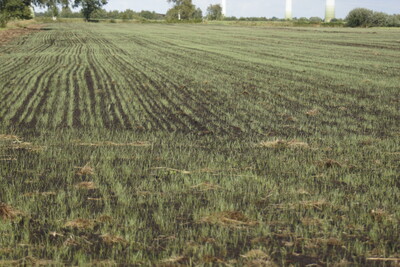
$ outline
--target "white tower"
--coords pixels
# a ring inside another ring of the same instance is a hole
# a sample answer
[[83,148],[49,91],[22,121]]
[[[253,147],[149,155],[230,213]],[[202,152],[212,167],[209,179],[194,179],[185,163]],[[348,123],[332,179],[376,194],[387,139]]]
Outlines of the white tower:
[[326,0],[326,7],[325,22],[329,22],[333,19],[335,18],[335,0]]
[[288,20],[292,20],[292,0],[286,0],[286,6],[285,19]]
[[222,8],[222,15],[225,16],[226,16],[226,9],[227,11],[226,6],[226,1],[228,0],[222,0],[221,6]]

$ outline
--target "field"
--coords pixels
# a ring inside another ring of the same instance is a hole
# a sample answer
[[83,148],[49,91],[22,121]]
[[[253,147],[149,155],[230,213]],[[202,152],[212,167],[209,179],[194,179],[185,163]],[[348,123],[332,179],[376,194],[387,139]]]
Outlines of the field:
[[43,29],[0,46],[0,265],[10,265],[179,266],[398,266],[400,261],[400,126],[400,30],[373,29],[282,28],[215,25],[121,24],[58,23],[45,25]]

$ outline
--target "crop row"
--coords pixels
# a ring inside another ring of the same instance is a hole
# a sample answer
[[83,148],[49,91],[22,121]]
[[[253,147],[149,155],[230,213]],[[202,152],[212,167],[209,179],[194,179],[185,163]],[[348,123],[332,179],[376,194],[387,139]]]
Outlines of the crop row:
[[[396,107],[398,96],[398,46],[390,33],[380,32],[382,42],[376,43],[377,37],[368,44],[350,42],[358,35],[373,34],[369,32],[337,32],[314,30],[255,29],[251,31],[217,26],[210,27],[188,26],[189,31],[178,26],[164,27],[162,33],[159,27],[151,25],[136,27],[123,25],[117,28],[109,27],[58,25],[29,37],[29,43],[24,39],[12,50],[3,54],[4,63],[1,67],[0,82],[2,86],[0,117],[6,125],[53,128],[63,127],[78,128],[95,128],[177,131],[205,133],[238,134],[243,133],[297,136],[337,132],[355,134],[360,132],[387,135],[381,129],[395,130],[398,117]],[[331,40],[337,34],[338,40]],[[364,59],[366,53],[370,55]]]

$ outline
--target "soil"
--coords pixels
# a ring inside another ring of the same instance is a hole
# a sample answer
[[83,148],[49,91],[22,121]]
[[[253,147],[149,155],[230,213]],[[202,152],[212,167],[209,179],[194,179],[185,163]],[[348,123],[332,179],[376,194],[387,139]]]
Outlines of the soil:
[[22,28],[18,28],[8,29],[0,31],[0,46],[4,45],[4,44],[13,40],[23,35],[30,34],[39,31],[44,26],[40,24],[32,24]]

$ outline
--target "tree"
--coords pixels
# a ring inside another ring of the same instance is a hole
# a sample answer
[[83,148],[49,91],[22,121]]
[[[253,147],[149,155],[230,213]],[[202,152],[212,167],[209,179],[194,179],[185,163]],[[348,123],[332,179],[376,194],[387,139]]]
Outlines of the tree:
[[388,26],[389,22],[389,17],[391,17],[387,14],[382,12],[374,12],[372,16],[370,18],[369,24],[370,26],[379,27],[383,27]]
[[24,19],[31,19],[33,18],[31,10],[29,5],[26,5],[25,1],[23,0],[0,0],[0,27],[5,27],[8,21],[13,18]]
[[221,20],[223,17],[221,4],[220,6],[219,4],[213,5],[212,4],[208,6],[207,11],[207,19],[210,20]]
[[82,6],[82,10],[81,11],[86,21],[89,21],[92,14],[97,10],[101,9],[102,6],[107,4],[107,0],[75,0],[74,3],[74,7]]
[[8,21],[13,18],[26,19],[32,18],[31,14],[30,7],[33,6],[47,7],[55,12],[58,4],[68,8],[71,4],[74,7],[82,6],[82,12],[84,16],[85,20],[89,20],[91,15],[95,10],[100,9],[103,5],[107,4],[107,0],[0,0],[0,26],[5,27]]
[[66,6],[62,7],[60,14],[60,17],[65,18],[71,18],[73,17],[73,13],[70,7]]
[[366,27],[370,26],[370,22],[374,12],[371,10],[363,8],[356,8],[349,12],[349,13],[346,18],[347,24],[348,26],[353,27]]
[[188,20],[199,19],[202,17],[202,13],[200,9],[196,9],[195,5],[193,5],[192,0],[167,0],[168,2],[173,3],[174,3],[174,7],[168,10],[166,16],[167,16],[167,20],[177,20],[179,19],[184,20]]

